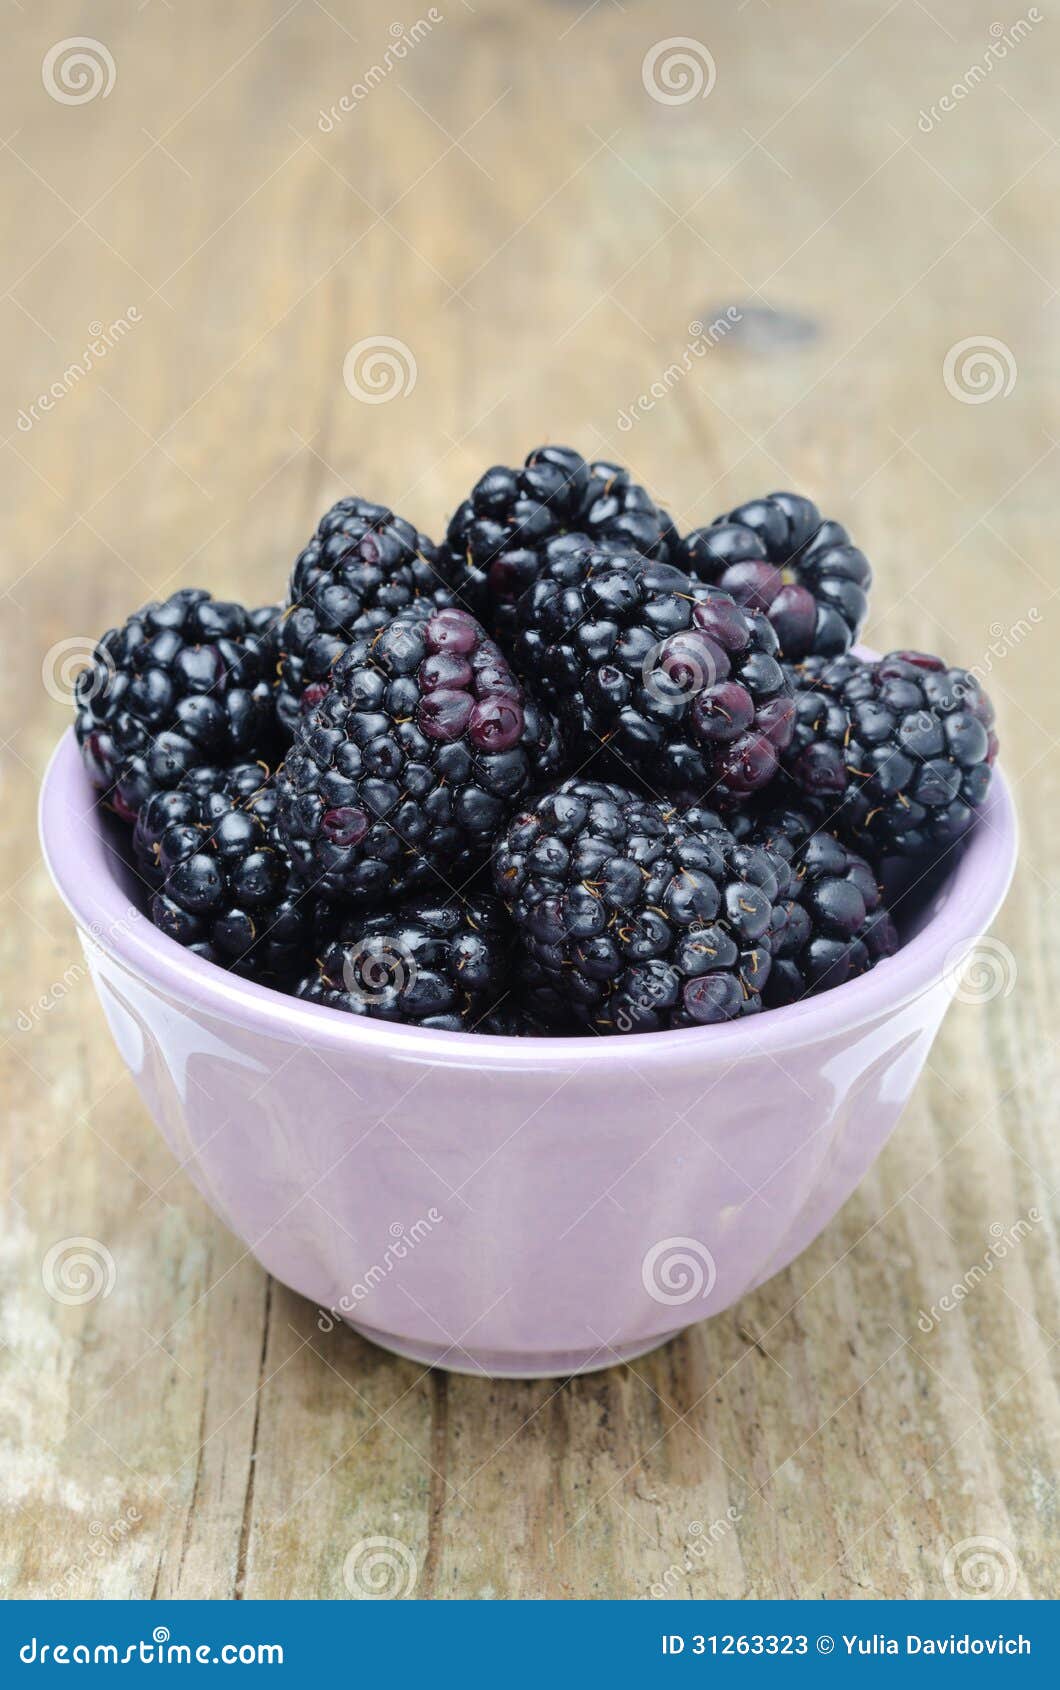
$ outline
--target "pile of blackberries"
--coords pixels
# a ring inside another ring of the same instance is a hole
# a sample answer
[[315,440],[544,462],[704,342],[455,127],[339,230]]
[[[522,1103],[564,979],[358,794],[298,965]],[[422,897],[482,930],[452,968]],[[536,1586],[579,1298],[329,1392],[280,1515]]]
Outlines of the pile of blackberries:
[[648,1031],[715,1023],[791,1003],[856,977],[896,951],[899,940],[880,887],[898,865],[912,882],[947,858],[984,802],[997,749],[991,704],[973,674],[913,651],[865,661],[851,651],[866,614],[872,569],[861,551],[805,497],[783,492],[750,502],[685,535],[624,468],[543,446],[518,469],[491,467],[453,516],[441,547],[385,507],[351,496],[329,509],[293,567],[285,606],[252,610],[185,588],[105,634],[76,685],[77,736],[91,781],[131,830],[131,853],[157,927],[211,963],[329,1008],[444,1030],[545,1036]]

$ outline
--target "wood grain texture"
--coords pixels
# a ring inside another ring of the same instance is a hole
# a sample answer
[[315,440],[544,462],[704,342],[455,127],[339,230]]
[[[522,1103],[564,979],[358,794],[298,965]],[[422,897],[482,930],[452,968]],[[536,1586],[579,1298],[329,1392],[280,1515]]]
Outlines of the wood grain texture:
[[[5,437],[3,874],[5,1291],[0,1328],[0,1584],[7,1595],[341,1597],[347,1550],[372,1534],[408,1545],[423,1596],[946,1596],[942,1565],[951,1546],[984,1535],[1015,1595],[1057,1595],[1060,1282],[1057,1241],[1057,426],[1056,27],[1048,17],[971,80],[992,42],[993,4],[692,7],[455,1],[329,129],[320,119],[397,40],[377,7],[307,0],[135,7],[56,0],[8,16],[3,68],[8,356],[0,369]],[[879,571],[869,641],[940,649],[986,673],[1025,826],[1021,872],[994,935],[1001,991],[952,1010],[903,1123],[860,1190],[806,1255],[735,1309],[635,1364],[566,1383],[495,1383],[423,1373],[343,1332],[322,1336],[310,1306],[266,1277],[207,1209],[161,1143],[110,1040],[34,842],[34,793],[67,714],[58,641],[90,638],[149,596],[192,581],[257,603],[278,597],[291,559],[326,504],[352,487],[389,502],[433,533],[488,462],[515,461],[542,437],[628,460],[686,526],[776,484],[804,489],[850,526]],[[46,1250],[71,1235],[104,1241],[118,1268],[110,1297],[64,1308],[41,1288]],[[718,76],[709,96],[670,106],[648,97],[641,66],[655,42],[682,34],[708,45]],[[346,349],[379,334],[402,340],[416,360],[415,388],[386,404],[359,403],[342,382]],[[50,46],[75,34],[103,42],[117,72],[108,96],[69,105],[48,96],[40,66]],[[954,397],[942,374],[951,347],[999,340],[1012,391],[980,404]],[[917,1320],[1032,1208],[1043,1217],[954,1312],[924,1332]],[[62,377],[95,333],[132,309],[134,326],[82,380]],[[694,322],[710,324],[734,305],[742,320],[675,380]],[[62,395],[35,419],[26,409],[56,382]],[[962,79],[969,85],[935,121],[930,110]]]

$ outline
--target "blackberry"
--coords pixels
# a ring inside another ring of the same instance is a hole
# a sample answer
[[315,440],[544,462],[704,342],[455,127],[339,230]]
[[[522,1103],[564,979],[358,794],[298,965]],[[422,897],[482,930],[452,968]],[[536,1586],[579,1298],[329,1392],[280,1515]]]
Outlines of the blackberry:
[[153,793],[174,787],[188,771],[202,764],[254,756],[269,750],[274,729],[270,625],[277,614],[270,609],[249,613],[239,604],[215,601],[206,590],[187,588],[142,608],[120,628],[107,631],[97,644],[92,661],[75,683],[76,733],[88,775],[119,815],[129,822]]
[[777,659],[777,637],[764,615],[737,606],[725,592],[690,579],[672,566],[634,557],[572,550],[552,562],[519,603],[515,661],[548,702],[554,700],[572,759],[583,762],[604,747],[599,770],[626,779],[631,771],[655,792],[683,801],[697,801],[712,792],[716,800],[738,803],[771,779],[795,722],[790,683]]
[[488,853],[495,833],[532,786],[552,778],[559,770],[560,747],[553,720],[527,696],[498,649],[468,612],[454,607],[427,613],[414,607],[393,618],[379,633],[359,635],[335,665],[326,694],[303,715],[296,740],[279,775],[279,827],[298,871],[324,891],[362,904],[436,886],[439,876],[456,887],[465,883]]
[[188,771],[177,787],[153,795],[138,813],[132,836],[133,860],[149,884],[158,884],[164,876],[160,866],[161,840],[169,826],[195,826],[218,819],[229,810],[239,808],[254,816],[266,833],[274,827],[276,812],[276,790],[268,765],[262,762],[240,762],[227,767],[206,765]]
[[914,652],[896,652],[870,663],[848,655],[831,661],[813,657],[792,671],[796,692],[796,728],[784,765],[797,788],[829,804],[837,831],[878,866],[885,857],[916,859],[938,856],[959,838],[986,797],[998,748],[992,703],[970,672],[947,666],[941,658]]
[[515,603],[536,578],[555,544],[571,540],[577,547],[614,545],[626,551],[664,559],[676,537],[671,519],[623,467],[605,462],[589,463],[570,447],[546,446],[533,449],[520,470],[495,465],[483,475],[449,522],[444,569],[458,595],[498,639],[508,642],[515,632]]
[[134,855],[147,881],[155,887],[149,906],[150,919],[160,929],[201,956],[243,975],[268,980],[283,980],[304,963],[327,931],[331,912],[294,874],[287,853],[273,833],[276,803],[275,788],[264,765],[254,763],[190,771],[177,789],[154,794],[140,810],[133,838]]
[[615,785],[570,778],[512,821],[494,857],[494,884],[513,916],[525,957],[517,967],[530,1007],[554,1023],[560,1016],[599,1033],[640,1032],[727,1020],[759,1011],[771,964],[769,938],[790,880],[786,860],[761,847],[741,844],[726,829],[692,825],[678,814]]
[[445,903],[422,898],[405,901],[394,910],[346,919],[337,938],[324,950],[315,970],[298,984],[295,995],[348,1013],[443,1030],[472,1030],[508,996],[510,929],[501,904],[490,896]]
[[839,523],[823,520],[815,504],[798,494],[779,492],[743,505],[708,526],[692,531],[679,542],[672,561],[695,578],[723,587],[740,603],[764,612],[775,628],[785,659],[794,663],[811,654],[842,655],[856,639],[865,618],[872,575],[870,564]]
[[304,692],[312,687],[311,703],[335,662],[357,632],[381,628],[395,612],[419,600],[429,605],[452,602],[438,569],[438,552],[432,541],[386,507],[352,496],[337,501],[321,518],[315,534],[295,561],[289,585],[288,606],[279,630],[278,645],[279,683],[276,712],[289,735],[294,733]]
[[864,973],[898,949],[898,936],[870,864],[820,825],[813,810],[776,807],[755,818],[749,838],[789,862],[791,873],[789,893],[782,903],[771,935],[772,965],[763,993],[765,1007],[786,1005],[841,984]]

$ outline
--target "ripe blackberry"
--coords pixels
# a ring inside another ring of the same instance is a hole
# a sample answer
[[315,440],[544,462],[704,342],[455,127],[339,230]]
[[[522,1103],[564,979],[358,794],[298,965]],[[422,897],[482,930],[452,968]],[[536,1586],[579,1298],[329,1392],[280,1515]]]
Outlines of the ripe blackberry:
[[509,812],[531,788],[559,772],[560,747],[553,720],[528,697],[499,650],[468,612],[454,607],[427,613],[414,607],[393,618],[379,633],[359,635],[334,667],[325,696],[303,714],[296,740],[279,775],[279,827],[298,871],[325,893],[366,903],[433,886],[437,895],[437,876],[460,888],[488,853],[493,838]]
[[789,862],[792,877],[771,935],[772,967],[762,995],[765,1007],[778,1007],[830,989],[862,974],[898,950],[898,936],[869,863],[819,824],[814,811],[775,807],[754,818],[749,839]]
[[515,632],[515,603],[537,578],[555,543],[570,540],[578,547],[615,545],[625,551],[664,559],[676,536],[671,519],[621,466],[603,462],[587,463],[576,450],[560,446],[535,447],[519,470],[496,465],[484,474],[449,522],[444,569],[456,592],[495,636],[507,642]]
[[866,615],[872,572],[868,561],[839,523],[823,520],[813,502],[796,494],[780,492],[746,504],[683,537],[671,560],[695,578],[723,587],[741,604],[765,612],[776,631],[785,660],[796,662],[811,654],[830,656],[845,653],[857,637]]
[[445,902],[422,898],[407,900],[391,911],[346,919],[336,939],[325,948],[314,970],[299,983],[294,995],[357,1015],[444,1030],[472,1030],[508,996],[511,930],[502,906],[491,896]]
[[770,967],[769,935],[790,877],[784,859],[758,846],[739,844],[726,829],[692,826],[677,813],[614,785],[570,779],[513,819],[493,858],[495,887],[511,911],[526,959],[516,966],[531,1006],[553,1022],[561,1016],[599,1033],[638,1032],[722,1021],[758,1011]]
[[286,611],[278,635],[279,684],[276,711],[285,730],[294,734],[304,691],[325,682],[331,667],[357,632],[379,629],[399,610],[420,600],[429,605],[452,602],[439,571],[437,550],[432,541],[387,508],[351,495],[337,502],[321,518],[315,534],[295,562],[290,581]]
[[777,638],[764,615],[738,607],[725,592],[688,578],[673,567],[639,558],[572,550],[550,564],[519,603],[515,657],[521,671],[538,684],[542,698],[555,702],[572,759],[584,761],[606,746],[599,770],[623,778],[631,771],[654,791],[681,801],[698,801],[708,795],[737,804],[769,781],[790,738],[794,719],[791,685],[777,659]]
[[155,793],[140,810],[133,838],[134,855],[148,882],[155,887],[148,910],[154,924],[180,943],[219,965],[254,978],[281,980],[303,964],[328,930],[331,912],[294,875],[289,858],[272,831],[276,805],[275,787],[264,765],[251,763],[226,768],[206,767],[190,771],[177,789]]
[[164,878],[160,865],[161,837],[170,826],[198,825],[204,821],[215,821],[228,811],[237,808],[251,813],[267,833],[273,829],[276,817],[276,789],[268,765],[260,761],[245,761],[226,766],[205,765],[189,770],[176,788],[153,794],[137,815],[132,835],[132,849],[136,865],[149,884],[156,885]]
[[992,703],[970,672],[947,666],[940,658],[915,652],[894,652],[873,663],[847,656],[829,661],[813,657],[791,672],[796,686],[796,728],[784,765],[798,789],[829,804],[837,831],[878,865],[887,856],[919,859],[938,855],[960,837],[985,799],[998,747]]
[[249,613],[239,604],[216,601],[205,590],[186,588],[142,608],[119,629],[111,629],[100,638],[91,662],[75,683],[76,733],[88,775],[123,819],[130,821],[153,793],[175,787],[188,771],[202,764],[255,756],[270,749],[274,723],[269,626],[277,614],[270,609]]

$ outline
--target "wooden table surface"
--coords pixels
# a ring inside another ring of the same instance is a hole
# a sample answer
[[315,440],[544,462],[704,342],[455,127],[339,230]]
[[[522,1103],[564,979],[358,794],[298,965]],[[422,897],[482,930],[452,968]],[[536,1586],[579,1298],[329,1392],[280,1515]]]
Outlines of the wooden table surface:
[[[0,1464],[3,1595],[343,1597],[347,1551],[375,1534],[407,1544],[426,1597],[940,1596],[979,1588],[1057,1594],[1059,1295],[1057,1238],[1057,475],[1057,21],[1031,7],[1001,29],[992,0],[714,5],[453,0],[395,25],[367,3],[279,0],[235,6],[53,2],[8,11],[3,68],[5,526],[3,827],[5,996]],[[1024,827],[1021,873],[896,1133],[859,1191],[803,1258],[735,1308],[639,1362],[568,1382],[497,1383],[422,1371],[341,1331],[322,1338],[311,1306],[263,1274],[175,1168],[111,1042],[35,840],[34,797],[49,751],[68,720],[69,677],[97,633],[150,597],[189,582],[257,602],[274,598],[319,512],[353,488],[389,503],[435,534],[478,474],[547,438],[629,462],[686,526],[777,485],[806,490],[852,529],[878,569],[869,642],[937,649],[979,669],[992,693]],[[53,1244],[79,1236],[105,1243],[118,1269],[113,1294],[70,1307],[45,1294],[41,1269]],[[918,1317],[987,1258],[994,1264],[926,1338]],[[348,351],[387,336],[390,369]],[[990,1246],[1015,1226],[1022,1240],[994,1262]]]

